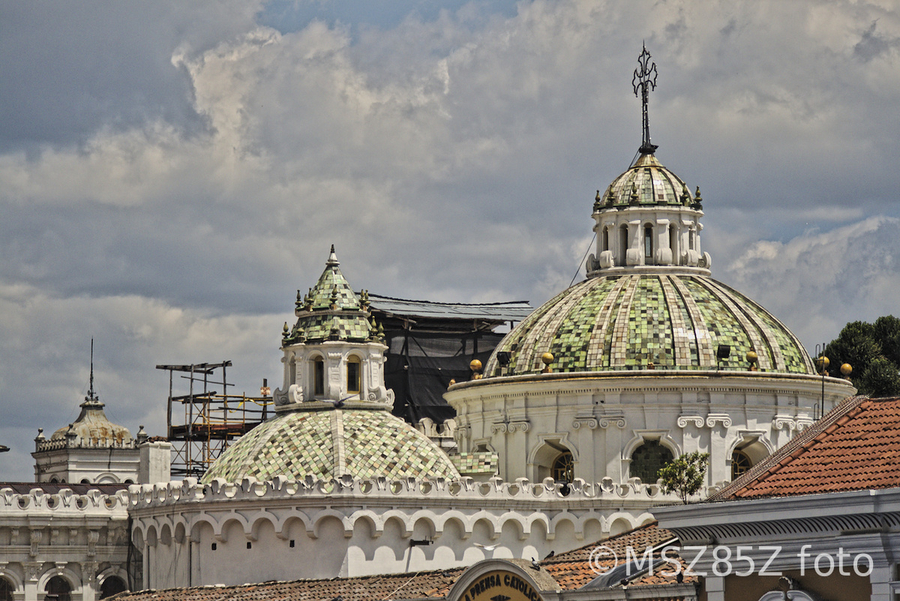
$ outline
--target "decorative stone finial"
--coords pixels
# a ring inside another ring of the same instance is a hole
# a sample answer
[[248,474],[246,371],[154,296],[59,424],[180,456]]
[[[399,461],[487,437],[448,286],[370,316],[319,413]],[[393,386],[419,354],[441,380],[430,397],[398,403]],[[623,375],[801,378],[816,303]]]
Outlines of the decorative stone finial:
[[337,310],[338,306],[339,294],[338,287],[335,285],[332,290],[330,297],[330,306],[332,310]]
[[554,356],[551,352],[546,352],[542,354],[541,359],[545,366],[541,373],[552,373],[552,369],[550,366],[554,360]]
[[749,371],[758,371],[758,354],[752,350],[747,352],[746,359],[749,365]]
[[329,256],[326,262],[327,266],[335,267],[339,265],[339,262],[336,256],[335,249],[334,245],[332,243]]

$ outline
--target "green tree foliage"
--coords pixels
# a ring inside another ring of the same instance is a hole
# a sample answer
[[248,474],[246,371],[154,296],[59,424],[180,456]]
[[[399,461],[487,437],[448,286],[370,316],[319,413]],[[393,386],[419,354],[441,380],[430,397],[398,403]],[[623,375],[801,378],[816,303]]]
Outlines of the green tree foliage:
[[838,337],[826,346],[824,354],[830,360],[829,373],[837,377],[841,376],[840,368],[845,362],[852,367],[851,380],[861,394],[865,394],[875,397],[900,396],[900,319],[890,315],[878,318],[873,324],[860,321],[850,322],[843,328]]
[[698,492],[702,487],[709,459],[709,453],[703,453],[696,451],[691,453],[682,455],[667,463],[658,472],[658,478],[662,480],[663,493],[675,492],[681,499],[684,504],[688,504],[688,498]]

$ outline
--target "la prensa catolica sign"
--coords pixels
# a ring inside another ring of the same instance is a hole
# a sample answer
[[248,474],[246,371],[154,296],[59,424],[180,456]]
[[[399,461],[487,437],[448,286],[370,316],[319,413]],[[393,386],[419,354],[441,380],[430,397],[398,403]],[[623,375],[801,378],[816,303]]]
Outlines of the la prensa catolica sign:
[[500,570],[485,573],[465,589],[462,601],[544,601],[532,585],[519,576],[511,572]]

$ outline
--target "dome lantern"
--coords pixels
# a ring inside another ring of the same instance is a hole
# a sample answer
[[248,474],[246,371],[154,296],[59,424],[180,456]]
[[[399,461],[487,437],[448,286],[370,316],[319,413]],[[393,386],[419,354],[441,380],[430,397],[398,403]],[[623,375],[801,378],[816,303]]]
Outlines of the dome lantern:
[[711,257],[700,249],[702,202],[699,190],[692,197],[687,183],[661,164],[655,155],[658,146],[650,142],[648,111],[648,95],[656,86],[657,66],[649,61],[650,55],[644,46],[633,80],[635,95],[642,98],[643,136],[638,158],[631,167],[614,180],[602,195],[597,191],[593,205],[594,230],[597,242],[596,252],[587,258],[587,277],[618,272],[678,272],[708,275],[711,264]]

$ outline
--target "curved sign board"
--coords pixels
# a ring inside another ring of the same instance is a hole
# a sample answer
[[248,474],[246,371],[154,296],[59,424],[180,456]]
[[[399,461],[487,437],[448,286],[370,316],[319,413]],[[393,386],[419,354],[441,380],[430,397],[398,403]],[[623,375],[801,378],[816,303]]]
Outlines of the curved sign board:
[[537,590],[528,582],[518,574],[504,570],[494,570],[480,575],[466,586],[464,590],[459,591],[459,601],[543,601]]

